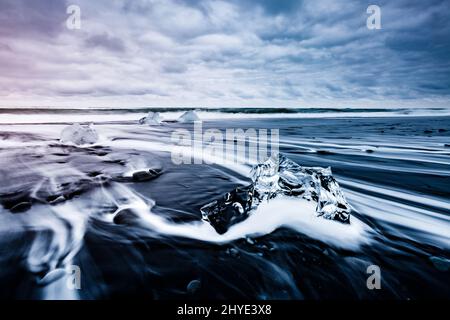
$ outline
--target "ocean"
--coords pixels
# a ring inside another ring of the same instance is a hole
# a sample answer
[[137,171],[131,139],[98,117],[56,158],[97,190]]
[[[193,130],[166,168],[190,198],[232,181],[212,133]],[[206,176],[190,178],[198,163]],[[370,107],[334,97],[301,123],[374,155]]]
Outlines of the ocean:
[[[258,163],[242,161],[215,163],[173,163],[172,153],[177,144],[173,139],[174,132],[193,132],[194,124],[175,121],[188,108],[108,109],[24,109],[0,108],[0,298],[33,299],[99,299],[122,298],[171,299],[308,299],[392,299],[447,298],[450,294],[450,112],[444,109],[288,109],[246,108],[196,109],[204,130],[224,132],[228,129],[278,130],[280,153],[300,166],[330,168],[351,208],[350,224],[344,224],[317,216],[311,201],[280,197],[264,202],[245,219],[234,224],[225,233],[219,233],[202,217],[201,208],[236,188],[252,184],[251,167]],[[95,143],[81,146],[60,142],[62,129],[74,122],[92,125],[99,137]],[[138,121],[150,111],[160,112],[162,124],[150,125]],[[380,271],[380,288],[370,288],[371,265]],[[159,173],[150,179],[134,177],[134,173],[151,168]],[[184,145],[186,153],[196,152]]]

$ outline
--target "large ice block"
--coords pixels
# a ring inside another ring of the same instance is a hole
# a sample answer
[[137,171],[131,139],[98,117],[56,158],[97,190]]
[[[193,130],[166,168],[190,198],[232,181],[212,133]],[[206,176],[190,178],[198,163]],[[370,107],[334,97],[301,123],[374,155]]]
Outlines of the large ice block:
[[317,216],[331,220],[335,220],[342,223],[350,223],[350,208],[337,182],[332,175],[330,168],[310,167],[303,167],[282,155],[277,155],[270,158],[264,163],[254,166],[252,170],[252,184],[246,187],[240,187],[228,193],[223,197],[206,205],[201,208],[202,218],[210,223],[218,233],[223,234],[234,224],[246,219],[262,201],[270,201],[276,197],[296,197],[316,202],[316,208]]
[[331,168],[311,167],[303,167],[280,154],[270,158],[265,162],[252,168],[252,178],[255,189],[261,199],[270,199],[280,195],[299,197],[317,202],[317,215],[327,219],[336,220],[345,223],[349,223],[350,212],[350,208],[337,182],[332,175]]

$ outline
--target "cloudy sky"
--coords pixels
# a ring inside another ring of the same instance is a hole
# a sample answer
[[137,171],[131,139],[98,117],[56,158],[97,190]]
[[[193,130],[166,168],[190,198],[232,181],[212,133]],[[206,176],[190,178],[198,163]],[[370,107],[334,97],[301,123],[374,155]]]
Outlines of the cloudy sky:
[[[375,0],[371,1],[319,0],[270,0],[266,1],[240,0],[98,0],[0,0],[0,106],[93,106],[98,107],[117,106],[215,106],[386,107],[419,106],[423,107],[450,106],[450,0]],[[366,25],[367,8],[371,3],[381,7],[381,30],[369,30]],[[81,30],[67,29],[67,7],[74,4],[81,8]]]

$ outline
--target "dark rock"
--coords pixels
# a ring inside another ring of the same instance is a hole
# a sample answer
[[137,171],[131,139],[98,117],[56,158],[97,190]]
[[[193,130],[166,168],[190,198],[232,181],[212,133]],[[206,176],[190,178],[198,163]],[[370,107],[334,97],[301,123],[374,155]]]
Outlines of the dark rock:
[[27,211],[32,207],[32,203],[30,202],[22,202],[13,206],[10,210],[11,212],[16,213],[21,213]]
[[252,207],[254,191],[253,186],[248,186],[246,187],[240,187],[228,193],[223,197],[204,206],[200,209],[202,213],[203,220],[208,221],[219,234],[223,234],[233,225],[246,219],[247,218]]
[[132,224],[139,218],[137,214],[133,211],[129,209],[125,209],[118,212],[113,219],[113,221],[115,224],[122,225],[128,225]]
[[334,154],[333,152],[326,150],[317,150],[316,153],[322,155],[330,155]]
[[430,257],[430,261],[432,262],[436,269],[437,269],[440,271],[445,272],[450,270],[450,260],[438,257]]
[[89,172],[86,174],[90,177],[95,177],[103,173],[99,171],[92,171],[94,172]]
[[147,170],[137,171],[133,173],[132,177],[133,181],[140,182],[151,180],[157,177],[161,174],[161,170],[159,169],[149,169]]
[[64,196],[60,195],[61,196],[51,196],[46,199],[48,203],[53,205],[64,202],[65,200],[66,202],[66,198]]
[[187,286],[187,291],[189,294],[193,294],[198,291],[201,287],[201,281],[199,280],[192,280]]
[[12,209],[22,203],[30,203],[33,201],[31,197],[31,190],[27,189],[26,190],[22,190],[15,192],[0,194],[0,202],[3,207],[8,210],[12,211]]
[[239,251],[237,249],[233,248],[230,248],[226,250],[226,252],[227,254],[232,256],[234,257],[238,257],[239,255]]

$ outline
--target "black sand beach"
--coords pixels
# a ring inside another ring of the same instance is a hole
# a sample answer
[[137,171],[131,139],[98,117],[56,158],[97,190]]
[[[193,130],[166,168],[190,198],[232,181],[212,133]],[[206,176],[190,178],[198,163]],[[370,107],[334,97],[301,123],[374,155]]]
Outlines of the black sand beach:
[[[289,202],[282,202],[255,223],[239,226],[240,230],[230,237],[219,235],[202,219],[200,208],[237,187],[250,184],[249,164],[215,165],[203,164],[175,165],[170,159],[171,133],[177,129],[192,130],[192,125],[169,122],[156,126],[141,125],[136,121],[95,122],[94,126],[99,135],[98,144],[80,147],[59,143],[59,135],[65,124],[28,124],[0,125],[0,298],[93,299],[131,297],[154,299],[225,299],[240,298],[263,299],[323,299],[336,298],[367,299],[398,298],[403,299],[448,297],[450,293],[450,193],[448,189],[450,170],[450,117],[400,117],[290,118],[255,119],[243,117],[233,119],[203,121],[203,129],[248,128],[279,129],[281,153],[299,165],[313,167],[330,167],[352,209],[352,224],[346,230],[337,222],[315,217],[297,221],[294,227],[288,220],[271,225],[270,215],[283,217],[284,211],[295,210]],[[367,290],[367,268],[370,264],[380,266],[382,274],[382,290]],[[81,290],[67,290],[65,268],[72,264],[81,269]],[[149,168],[157,169],[158,175],[135,180],[129,173]],[[298,215],[305,214],[299,206]],[[261,235],[261,230],[271,231]]]

